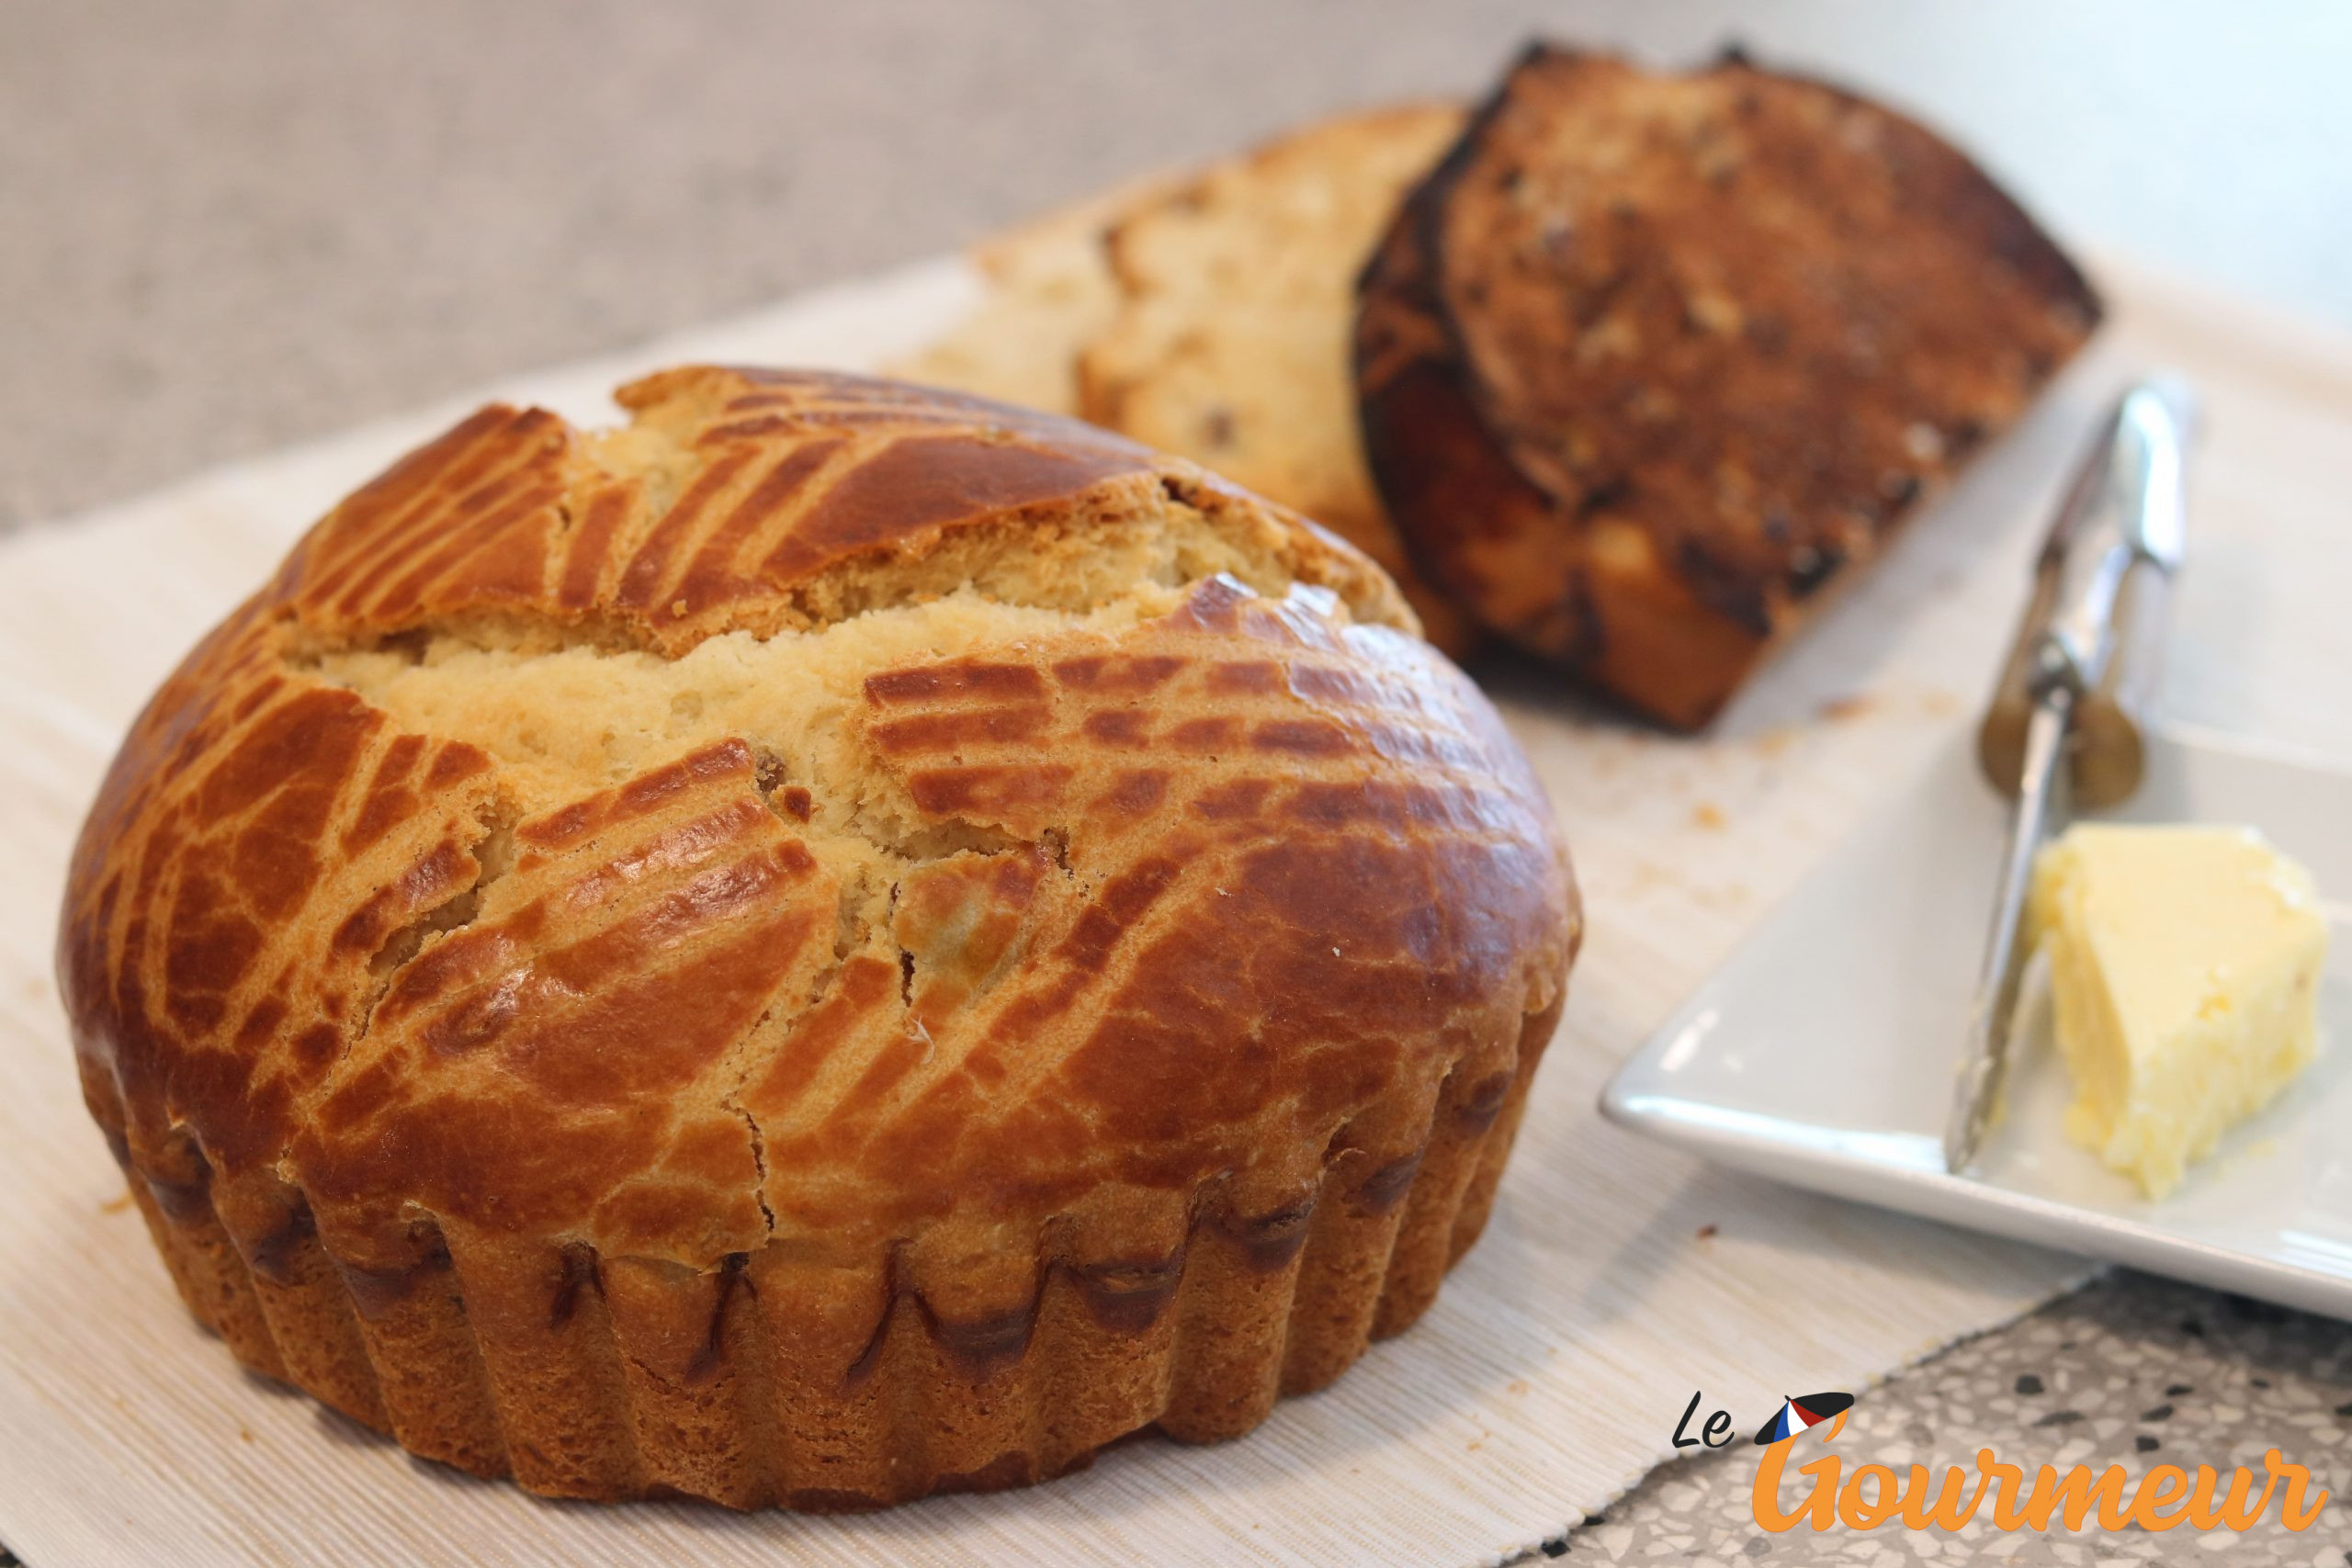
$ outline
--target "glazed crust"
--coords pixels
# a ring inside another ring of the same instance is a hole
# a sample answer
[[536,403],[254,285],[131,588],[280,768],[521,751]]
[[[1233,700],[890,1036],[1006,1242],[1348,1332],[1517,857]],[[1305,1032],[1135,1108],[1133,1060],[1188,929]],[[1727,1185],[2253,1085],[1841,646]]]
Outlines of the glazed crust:
[[1490,628],[1650,716],[1681,728],[1705,724],[1770,651],[1984,440],[2007,427],[2091,333],[2101,309],[2085,277],[2026,214],[1958,151],[1913,121],[1828,85],[1759,70],[1736,55],[1689,76],[1655,76],[1616,60],[1538,46],[1522,58],[1397,215],[1360,285],[1355,363],[1367,451],[1384,498],[1422,573]]
[[189,1305],[247,1360],[433,1457],[561,1495],[612,1498],[673,1489],[741,1506],[855,1506],[1055,1474],[1137,1427],[1229,1437],[1416,1317],[1483,1220],[1580,930],[1568,864],[1538,784],[1476,689],[1418,639],[1392,585],[1345,545],[1199,470],[1074,423],[883,381],[703,367],[624,389],[633,427],[595,436],[542,412],[488,408],[352,496],[164,682],[118,756],[74,855],[59,965],[85,1089]]

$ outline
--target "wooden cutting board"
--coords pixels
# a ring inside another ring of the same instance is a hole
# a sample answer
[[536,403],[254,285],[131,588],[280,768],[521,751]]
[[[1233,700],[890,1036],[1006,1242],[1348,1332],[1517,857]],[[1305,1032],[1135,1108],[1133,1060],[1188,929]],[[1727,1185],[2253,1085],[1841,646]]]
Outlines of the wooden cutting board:
[[[50,970],[51,928],[68,842],[122,728],[162,674],[333,500],[476,400],[207,475],[161,494],[0,545],[0,1531],[36,1568],[83,1562],[1485,1562],[1528,1548],[1603,1505],[1660,1458],[1689,1393],[1761,1416],[1788,1388],[1858,1388],[1957,1336],[2002,1322],[2084,1275],[2078,1261],[1724,1175],[1602,1124],[1592,1102],[1609,1071],[1871,802],[1903,785],[1986,692],[2052,495],[2109,391],[2133,370],[2162,364],[2191,373],[2211,400],[2165,708],[2171,716],[2352,761],[2352,553],[2341,543],[2352,454],[2352,340],[2110,262],[2114,324],[2020,431],[1996,449],[1702,740],[1668,739],[1606,717],[1522,671],[1492,682],[1565,818],[1586,889],[1591,932],[1491,1228],[1422,1324],[1238,1443],[1189,1450],[1153,1438],[1120,1446],[1082,1475],[1032,1492],[946,1498],[865,1517],[740,1517],[698,1505],[560,1506],[423,1463],[302,1398],[249,1378],[182,1314],[80,1101]],[[693,357],[867,367],[909,352],[967,310],[980,285],[960,263],[943,261],[494,390],[586,419],[611,417],[603,394],[627,374]],[[1957,1041],[1887,1041],[1940,1075]]]

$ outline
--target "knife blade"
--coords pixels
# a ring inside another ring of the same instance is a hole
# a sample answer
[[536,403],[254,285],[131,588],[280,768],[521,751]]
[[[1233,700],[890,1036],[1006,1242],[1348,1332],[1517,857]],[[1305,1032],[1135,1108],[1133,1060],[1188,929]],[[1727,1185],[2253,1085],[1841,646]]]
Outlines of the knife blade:
[[2185,540],[2185,460],[2196,400],[2185,382],[2160,377],[2137,381],[2122,394],[2068,489],[2036,565],[2035,589],[1979,736],[1979,757],[1995,785],[2016,795],[1978,984],[1944,1135],[1946,1170],[1956,1175],[1971,1165],[1998,1111],[2027,949],[2022,929],[2036,851],[2078,795],[2090,806],[2110,805],[2135,790],[2144,763],[2139,709],[2152,671],[2168,581],[2181,560]]
[[2064,818],[2070,780],[2064,754],[2075,709],[2075,693],[2064,682],[2053,682],[2034,704],[2028,722],[2019,793],[2011,821],[1970,1026],[1944,1142],[1947,1170],[1957,1175],[1972,1163],[2001,1102],[2016,1007],[2028,953],[2021,928],[2036,856],[2050,822]]

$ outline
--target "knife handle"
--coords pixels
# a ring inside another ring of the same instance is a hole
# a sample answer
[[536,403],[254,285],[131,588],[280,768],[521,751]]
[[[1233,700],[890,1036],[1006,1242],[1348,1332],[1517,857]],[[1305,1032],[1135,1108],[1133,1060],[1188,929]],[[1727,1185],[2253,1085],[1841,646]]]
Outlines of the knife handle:
[[2194,394],[2177,379],[2152,377],[2127,389],[2075,479],[2037,563],[2032,593],[1978,734],[1979,761],[1987,778],[2007,795],[2018,793],[2029,718],[2045,682],[2058,678],[2076,686],[2068,761],[2072,796],[2079,807],[2096,808],[2118,803],[2136,791],[2145,770],[2145,717],[2159,678],[2171,577],[2181,558],[2184,536],[2184,468],[2195,412]]
[[[2169,574],[2146,563],[2136,563],[2125,577],[2115,612],[2118,645],[2100,682],[2077,703],[2067,752],[2072,800],[2080,808],[2096,809],[2117,804],[2135,794],[2145,772],[2145,718],[2160,676]],[[1978,735],[1980,764],[1986,777],[2007,796],[2017,795],[2023,766],[2026,730],[2034,705],[2040,640],[2038,635],[2021,637],[2012,649]],[[2049,595],[2049,580],[2037,579],[2037,600]]]

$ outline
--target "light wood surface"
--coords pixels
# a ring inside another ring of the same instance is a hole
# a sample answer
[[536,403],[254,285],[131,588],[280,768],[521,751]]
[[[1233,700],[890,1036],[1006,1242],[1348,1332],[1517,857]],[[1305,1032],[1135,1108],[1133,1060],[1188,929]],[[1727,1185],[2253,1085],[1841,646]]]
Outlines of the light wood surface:
[[[67,839],[123,724],[187,644],[266,570],[303,524],[353,483],[459,410],[451,406],[229,470],[0,548],[19,613],[0,629],[0,1534],[35,1563],[640,1560],[905,1562],[1476,1562],[1532,1546],[1604,1503],[1667,1452],[1668,1413],[1696,1386],[1732,1409],[1765,1409],[1789,1387],[1854,1388],[1959,1335],[1997,1323],[2082,1275],[2074,1260],[1747,1181],[1605,1126],[1592,1108],[1604,1076],[1871,801],[1900,786],[1968,716],[1989,681],[2046,504],[2108,389],[2148,363],[2188,369],[2211,400],[2167,712],[2352,761],[2352,710],[2314,696],[2352,677],[2352,637],[2339,605],[2340,453],[2352,448],[2352,343],[2114,263],[2115,323],[2023,428],[1999,446],[1701,743],[1626,728],[1521,677],[1497,682],[1510,718],[1546,779],[1576,847],[1591,911],[1590,939],[1492,1227],[1423,1324],[1240,1443],[1195,1450],[1151,1439],[1120,1448],[1081,1476],[1033,1492],[950,1499],[854,1519],[729,1516],[699,1506],[557,1506],[420,1464],[299,1398],[256,1385],[184,1317],[78,1100],[48,967],[51,928]],[[969,302],[973,279],[947,262],[816,298],[508,389],[595,419],[605,389],[630,369],[695,356],[863,366],[901,354]],[[1927,1072],[1949,1070],[1945,1042],[1907,1042]]]

